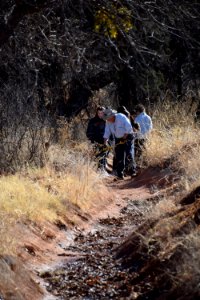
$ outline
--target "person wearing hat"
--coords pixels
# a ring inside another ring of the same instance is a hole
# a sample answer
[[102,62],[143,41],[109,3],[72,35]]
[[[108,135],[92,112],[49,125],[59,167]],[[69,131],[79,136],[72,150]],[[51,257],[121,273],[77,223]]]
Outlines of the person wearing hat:
[[126,156],[129,161],[129,167],[130,165],[131,174],[130,172],[131,177],[136,175],[135,166],[133,156],[133,140],[134,136],[132,127],[129,119],[122,113],[117,113],[114,109],[108,108],[104,110],[103,120],[106,120],[106,123],[104,135],[104,142],[106,145],[111,134],[115,137],[115,153],[116,167],[117,177],[120,179],[124,179],[125,160]]
[[[117,111],[117,113],[121,113],[124,114],[131,122],[131,118],[130,113],[125,106],[118,106]],[[128,176],[130,170],[129,169],[130,162],[129,161],[129,149],[127,149],[128,153],[125,156],[125,165],[124,176]],[[116,161],[115,156],[114,154],[113,161],[113,170],[115,174],[116,172]],[[133,148],[133,159],[134,157],[134,146]],[[133,130],[134,131],[135,131],[133,126],[132,124]],[[135,168],[136,170],[136,166],[135,164]]]

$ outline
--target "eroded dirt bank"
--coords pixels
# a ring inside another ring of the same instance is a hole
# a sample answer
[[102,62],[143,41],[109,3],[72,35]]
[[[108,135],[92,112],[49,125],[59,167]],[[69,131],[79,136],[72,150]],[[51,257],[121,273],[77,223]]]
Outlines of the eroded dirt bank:
[[[40,274],[44,280],[47,291],[58,299],[129,299],[131,294],[132,299],[137,298],[140,293],[140,289],[132,284],[135,277],[135,273],[122,268],[122,264],[116,257],[118,247],[127,236],[145,221],[153,206],[162,199],[162,195],[159,194],[157,189],[159,184],[162,185],[165,180],[171,176],[168,172],[158,172],[150,170],[145,172],[145,177],[141,176],[134,180],[127,179],[123,182],[114,183],[111,181],[106,183],[118,194],[118,201],[113,203],[113,209],[107,210],[107,217],[103,216],[98,220],[86,232],[84,231],[77,234],[73,242],[68,247],[63,247],[65,259],[63,259],[62,265],[54,270],[49,270],[45,271]],[[132,271],[137,271],[138,266],[137,262],[131,266]],[[118,213],[114,212],[114,207],[118,205]],[[119,198],[122,200],[120,203]]]

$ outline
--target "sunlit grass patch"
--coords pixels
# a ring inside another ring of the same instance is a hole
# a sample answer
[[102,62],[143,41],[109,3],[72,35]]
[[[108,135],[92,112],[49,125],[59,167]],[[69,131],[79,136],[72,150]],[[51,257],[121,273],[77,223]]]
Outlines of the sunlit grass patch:
[[37,180],[41,186],[53,194],[59,199],[61,203],[65,204],[66,202],[70,202],[79,206],[82,210],[86,211],[90,207],[92,206],[94,201],[98,201],[98,198],[102,195],[104,188],[102,181],[96,172],[88,165],[79,164],[71,168],[67,168],[57,171],[53,168],[49,166],[42,169],[29,170],[28,173],[29,178],[34,181]]
[[50,193],[43,187],[37,182],[31,182],[30,180],[18,175],[11,175],[13,176],[0,177],[0,207],[1,211],[9,215],[13,216],[16,220],[19,219],[39,220],[44,218],[48,220],[52,220],[56,218],[56,211],[61,209],[61,204],[58,198],[55,194]]
[[195,149],[198,144],[200,140],[200,136],[199,129],[194,127],[182,127],[174,126],[167,129],[163,129],[163,130],[155,128],[152,133],[147,144],[146,151],[146,157],[150,165],[159,164],[168,158],[174,155],[181,154],[185,150],[184,146],[191,146]]
[[180,170],[180,169],[184,170],[185,174],[191,178],[193,176],[196,180],[199,176],[200,158],[199,154],[200,136],[199,124],[195,120],[195,113],[196,105],[192,106],[190,102],[173,102],[167,101],[159,104],[152,111],[152,115],[154,128],[150,136],[147,144],[145,153],[146,159],[149,165],[158,165],[162,166],[165,161],[169,159],[173,162],[173,166]]
[[95,170],[95,166],[91,161],[86,150],[84,145],[75,150],[56,147],[50,147],[49,155],[47,165],[42,168],[28,168],[14,175],[4,176],[0,176],[0,211],[1,215],[0,226],[0,254],[6,249],[9,251],[13,240],[12,230],[17,222],[22,223],[28,221],[39,222],[48,221],[53,222],[59,219],[68,220],[74,222],[75,219],[78,223],[78,218],[76,212],[73,208],[77,207],[78,211],[88,212],[90,208],[100,205],[103,198],[106,188],[100,177]]

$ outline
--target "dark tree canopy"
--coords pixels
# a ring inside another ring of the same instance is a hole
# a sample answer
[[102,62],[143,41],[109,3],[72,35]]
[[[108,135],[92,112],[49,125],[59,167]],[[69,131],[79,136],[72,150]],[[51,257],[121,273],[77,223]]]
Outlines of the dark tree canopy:
[[[111,83],[115,84],[119,103],[131,109],[139,101],[153,101],[165,94],[166,90],[170,90],[180,98],[189,91],[197,93],[200,74],[200,34],[200,3],[196,0],[179,0],[175,1],[167,0],[142,1],[138,0],[76,0],[5,0],[0,3],[1,30],[0,35],[0,92],[6,96],[6,88],[24,93],[27,103],[31,102],[40,112],[45,111],[49,114],[63,115],[69,118],[77,114],[88,104],[88,100],[94,91]],[[15,94],[9,101],[16,101]]]

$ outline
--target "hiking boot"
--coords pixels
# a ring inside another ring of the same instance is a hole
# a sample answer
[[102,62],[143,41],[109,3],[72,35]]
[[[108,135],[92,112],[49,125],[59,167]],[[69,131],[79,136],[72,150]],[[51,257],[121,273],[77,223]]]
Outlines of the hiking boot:
[[133,178],[137,176],[137,172],[135,170],[133,173],[132,171],[131,178]]
[[117,180],[124,180],[124,176],[122,175],[118,176],[117,175]]
[[117,171],[115,170],[114,169],[111,173],[111,175],[116,176],[117,176]]
[[114,181],[120,181],[124,180],[124,176],[120,176],[119,178],[118,176],[114,178]]

